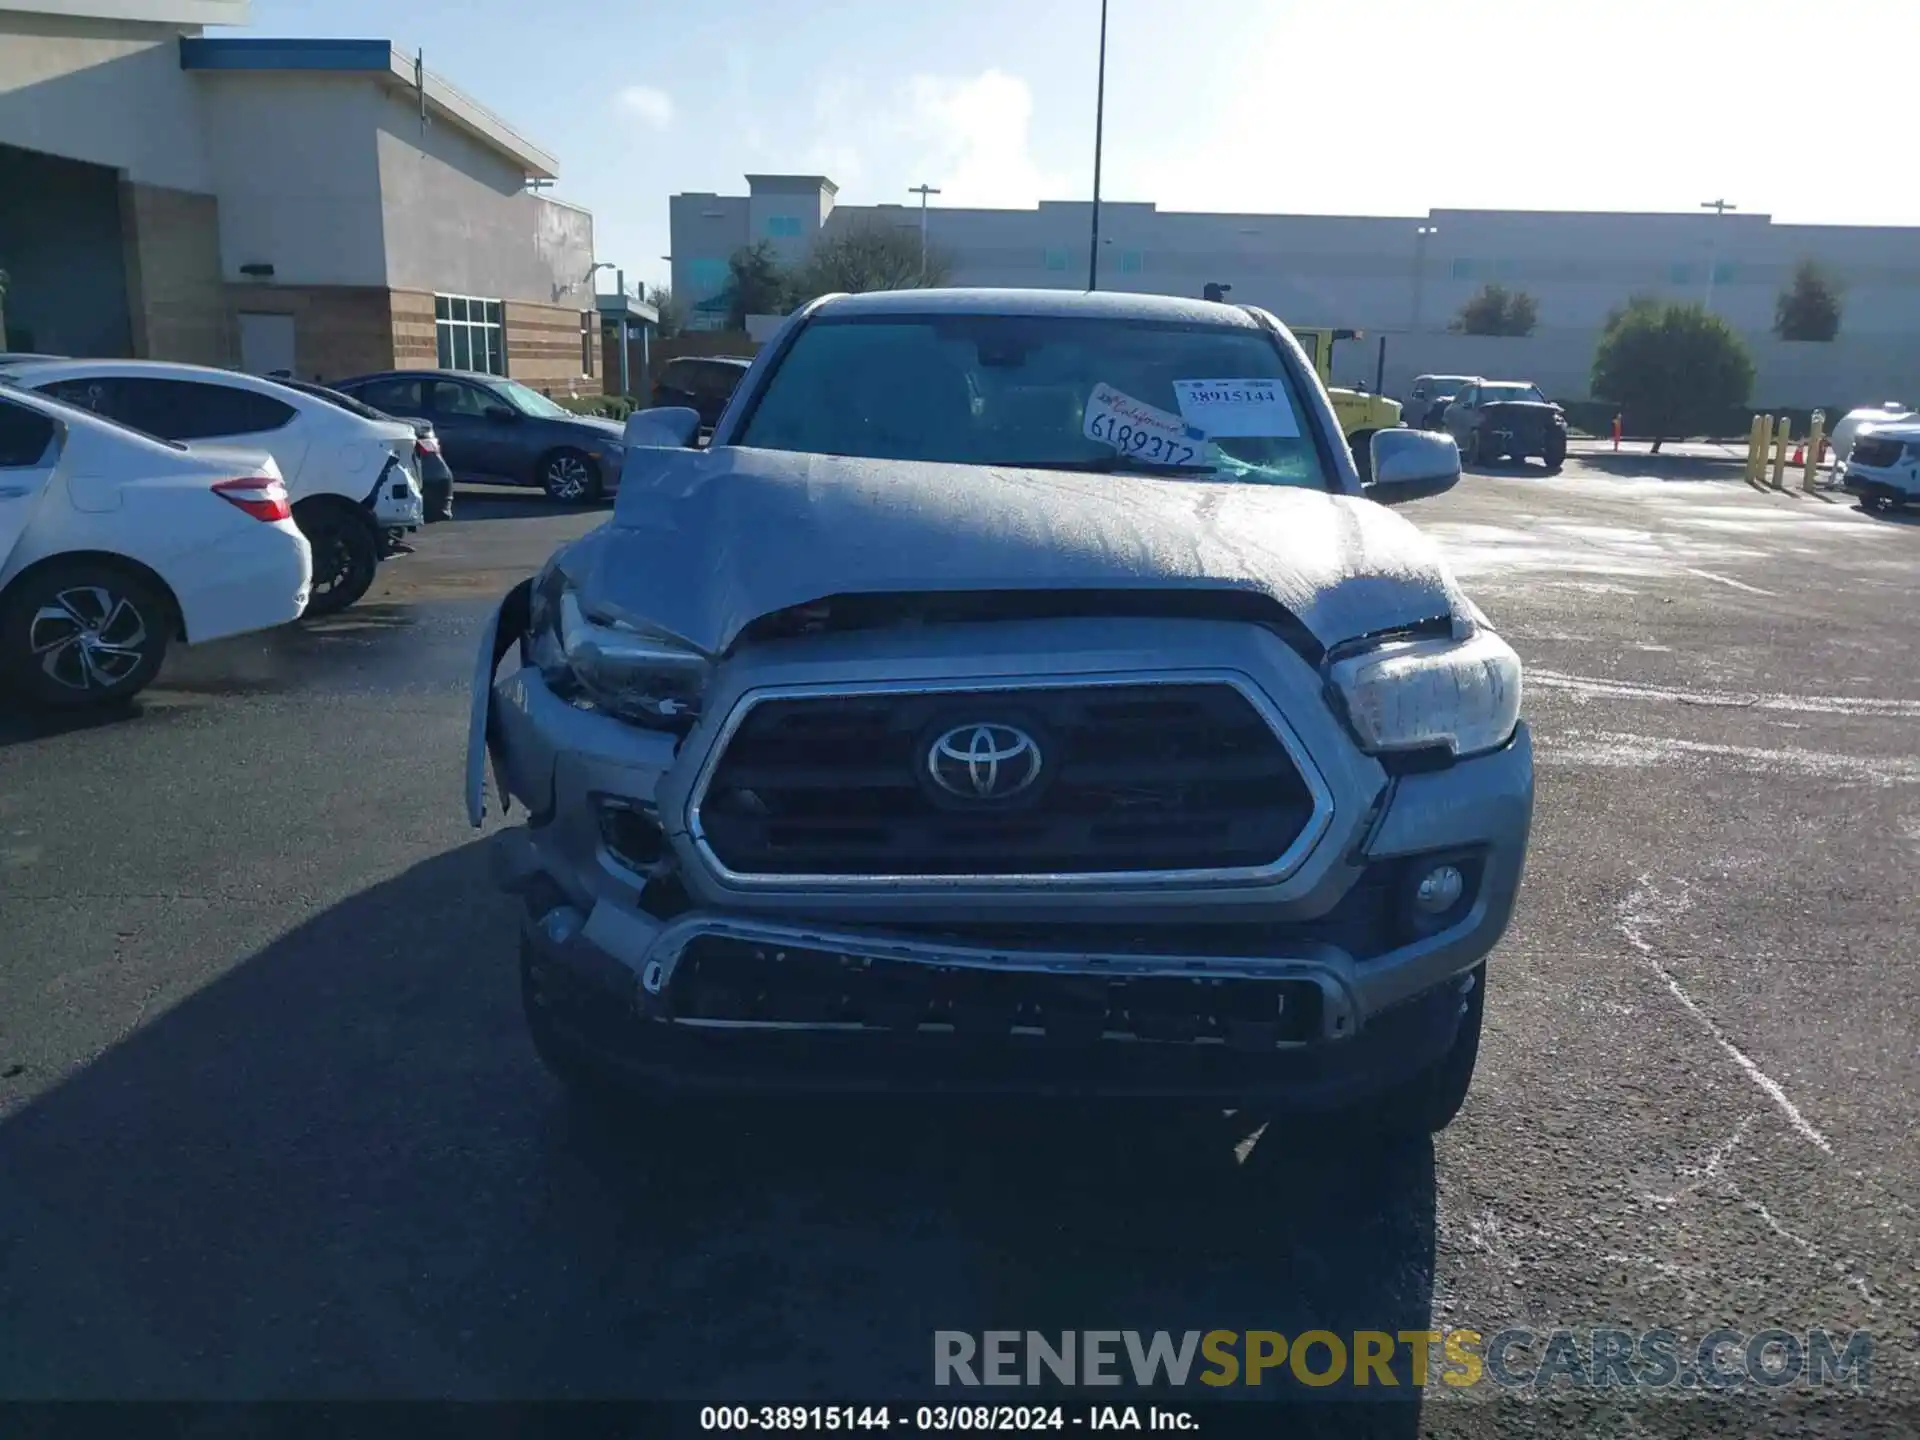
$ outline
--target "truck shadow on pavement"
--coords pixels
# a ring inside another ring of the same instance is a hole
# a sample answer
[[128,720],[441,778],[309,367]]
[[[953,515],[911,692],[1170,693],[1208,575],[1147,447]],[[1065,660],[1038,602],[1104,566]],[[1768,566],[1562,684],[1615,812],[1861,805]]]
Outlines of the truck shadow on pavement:
[[[1623,479],[1681,481],[1687,482],[1718,481],[1744,484],[1744,454],[1715,457],[1688,455],[1651,454],[1642,452],[1580,452],[1569,456],[1569,465]],[[1789,477],[1797,488],[1797,471]]]
[[[531,1056],[518,1011],[513,908],[489,887],[481,842],[447,851],[331,906],[190,994],[0,1124],[0,1299],[9,1317],[0,1394],[16,1397],[672,1397],[702,1399],[1022,1398],[1017,1392],[933,1390],[934,1330],[1163,1330],[1386,1331],[1428,1328],[1432,1297],[1435,1193],[1431,1145],[1372,1153],[1297,1149],[1277,1122],[1247,1151],[1245,1118],[1022,1106],[933,1106],[902,1099],[730,1106],[696,1128],[664,1126],[637,1109],[624,1135],[578,1117]],[[1417,1405],[1369,1405],[1371,1433],[1416,1434]],[[1281,1370],[1257,1390],[1187,1386],[1187,1398],[1277,1398]],[[1099,1401],[1134,1398],[1124,1389],[1081,1392]]]

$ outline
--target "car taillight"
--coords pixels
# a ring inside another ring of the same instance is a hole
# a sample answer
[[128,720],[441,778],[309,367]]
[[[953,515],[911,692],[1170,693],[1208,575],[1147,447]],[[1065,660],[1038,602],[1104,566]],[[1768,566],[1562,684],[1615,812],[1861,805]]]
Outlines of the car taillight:
[[442,452],[437,437],[431,436],[417,438],[416,449],[419,454],[428,455],[437,455]]
[[215,494],[257,519],[267,523],[291,519],[291,513],[288,492],[283,482],[277,478],[251,477],[215,482],[212,487]]

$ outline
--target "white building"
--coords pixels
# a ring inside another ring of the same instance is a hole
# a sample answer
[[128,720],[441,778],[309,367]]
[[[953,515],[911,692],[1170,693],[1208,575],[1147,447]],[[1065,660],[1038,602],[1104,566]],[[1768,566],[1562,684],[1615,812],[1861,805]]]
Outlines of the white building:
[[[1231,285],[1230,299],[1264,306],[1294,324],[1357,327],[1368,337],[1336,353],[1336,379],[1373,384],[1381,373],[1377,337],[1385,337],[1384,387],[1397,395],[1422,371],[1530,377],[1561,398],[1585,398],[1593,349],[1606,314],[1638,292],[1709,303],[1746,335],[1757,362],[1756,404],[1826,404],[1920,392],[1920,228],[1781,225],[1760,213],[1644,214],[1437,210],[1411,218],[1161,212],[1152,204],[1106,203],[1101,206],[1100,288],[1199,296],[1209,282]],[[764,239],[786,260],[799,259],[822,231],[875,222],[919,231],[917,205],[840,206],[835,185],[824,176],[754,176],[747,195],[683,194],[670,199],[674,291],[696,321],[714,322],[732,251]],[[1045,202],[1027,210],[932,209],[926,218],[931,242],[955,258],[954,284],[1083,288],[1088,284],[1091,207],[1087,202]],[[1821,262],[1845,287],[1842,335],[1831,344],[1784,343],[1771,336],[1777,294],[1804,257]],[[1525,339],[1470,338],[1446,330],[1465,302],[1488,281],[1525,291],[1538,302],[1538,327]]]
[[398,365],[436,363],[508,373],[536,385],[600,389],[599,329],[592,283],[593,231],[589,213],[534,192],[557,177],[556,159],[386,40],[295,40],[203,37],[203,26],[245,24],[249,0],[0,0],[0,265],[11,277],[4,303],[8,346],[76,355],[137,355],[333,377]]

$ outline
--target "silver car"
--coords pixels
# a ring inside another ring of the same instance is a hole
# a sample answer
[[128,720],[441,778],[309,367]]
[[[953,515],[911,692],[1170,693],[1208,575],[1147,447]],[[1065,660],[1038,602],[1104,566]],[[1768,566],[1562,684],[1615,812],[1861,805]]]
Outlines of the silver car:
[[1141,295],[972,290],[829,296],[795,314],[755,362],[702,450],[691,409],[636,414],[615,514],[507,596],[486,628],[475,677],[467,795],[471,821],[483,823],[490,757],[503,808],[525,822],[495,834],[499,880],[522,898],[521,971],[527,1020],[540,1055],[576,1091],[911,1089],[1171,1097],[1359,1110],[1396,1128],[1439,1129],[1462,1105],[1477,1056],[1488,956],[1505,929],[1522,875],[1533,797],[1518,659],[1457,586],[1432,544],[1385,505],[1445,490],[1460,474],[1452,440],[1406,429],[1376,434],[1364,493],[1326,396],[1285,327],[1258,309]]

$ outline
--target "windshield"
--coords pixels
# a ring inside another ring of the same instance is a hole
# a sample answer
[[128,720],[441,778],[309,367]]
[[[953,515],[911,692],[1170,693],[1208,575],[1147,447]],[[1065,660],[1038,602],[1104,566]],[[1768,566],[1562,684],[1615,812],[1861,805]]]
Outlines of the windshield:
[[1485,384],[1480,387],[1479,398],[1482,404],[1509,402],[1536,402],[1545,403],[1545,397],[1537,387],[1527,384]]
[[494,380],[491,385],[495,392],[523,414],[536,418],[555,419],[574,418],[570,412],[541,394],[518,382],[507,380]]
[[1028,316],[957,315],[953,316],[821,319],[801,331],[770,377],[735,444],[836,455],[983,465],[1143,471],[1328,489],[1328,471],[1274,339],[1260,329],[1174,322]]

